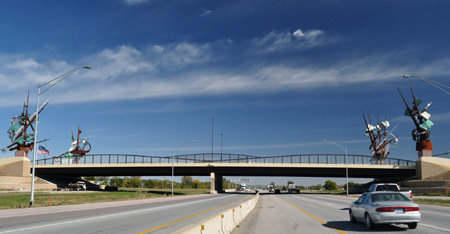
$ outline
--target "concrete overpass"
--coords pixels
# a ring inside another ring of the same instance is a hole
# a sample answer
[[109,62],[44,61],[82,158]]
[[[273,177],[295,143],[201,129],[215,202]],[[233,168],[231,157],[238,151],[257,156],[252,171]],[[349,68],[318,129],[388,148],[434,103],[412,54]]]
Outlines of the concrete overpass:
[[[416,161],[389,158],[382,162],[372,160],[372,156],[356,155],[347,155],[347,162],[345,154],[315,154],[291,155],[264,157],[234,154],[216,154],[206,153],[202,154],[178,155],[173,157],[174,176],[211,176],[211,190],[221,191],[223,176],[263,176],[267,177],[274,176],[299,177],[345,177],[347,166],[349,178],[394,178],[399,179],[412,178],[416,176]],[[56,158],[36,160],[36,176],[45,178],[63,176],[170,176],[172,172],[172,157],[166,157],[135,155],[101,154],[91,154],[77,160],[72,158],[68,159]]]

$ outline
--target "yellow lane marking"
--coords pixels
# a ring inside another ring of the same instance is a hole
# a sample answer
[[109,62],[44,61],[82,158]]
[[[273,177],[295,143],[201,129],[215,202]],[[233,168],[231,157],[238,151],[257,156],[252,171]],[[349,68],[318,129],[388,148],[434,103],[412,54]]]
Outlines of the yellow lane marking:
[[168,223],[164,225],[159,226],[149,230],[144,231],[139,233],[140,234],[148,233],[152,231],[157,230],[164,227],[180,222],[199,215],[210,211],[227,205],[232,203],[237,202],[241,200],[243,200],[251,196],[246,196],[246,197],[229,202],[230,203],[223,204],[219,206],[209,209],[193,215],[177,220],[170,223]]
[[329,224],[322,220],[318,218],[304,210],[288,201],[284,199],[279,197],[280,196],[275,196],[278,198],[293,206],[301,211],[317,220],[333,229],[342,234],[346,234],[346,233]]

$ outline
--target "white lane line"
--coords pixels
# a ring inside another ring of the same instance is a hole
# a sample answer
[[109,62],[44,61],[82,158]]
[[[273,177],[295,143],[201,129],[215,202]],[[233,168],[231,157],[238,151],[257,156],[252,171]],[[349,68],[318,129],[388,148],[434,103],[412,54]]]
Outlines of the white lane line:
[[436,227],[435,226],[427,225],[422,223],[418,224],[421,226],[425,226],[431,228],[443,231],[450,232],[450,230]]
[[[87,221],[105,218],[123,215],[125,215],[142,212],[153,210],[156,210],[164,208],[169,208],[178,206],[185,205],[193,204],[202,202],[202,200],[198,200],[200,201],[195,201],[184,203],[165,206],[159,207],[154,207],[140,210],[125,212],[107,215],[94,217],[90,218],[75,220],[63,222],[55,223],[44,225],[26,228],[6,231],[0,232],[0,234],[6,233],[10,233],[24,231],[55,226],[74,223]],[[224,197],[216,197],[218,198],[209,199],[208,201],[219,199]]]

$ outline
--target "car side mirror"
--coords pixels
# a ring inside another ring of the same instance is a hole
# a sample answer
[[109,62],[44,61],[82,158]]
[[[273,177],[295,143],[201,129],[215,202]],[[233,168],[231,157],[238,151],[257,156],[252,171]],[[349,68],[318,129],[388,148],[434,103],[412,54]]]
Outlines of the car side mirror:
[[351,203],[358,204],[359,204],[359,202],[355,200],[356,201],[354,201]]

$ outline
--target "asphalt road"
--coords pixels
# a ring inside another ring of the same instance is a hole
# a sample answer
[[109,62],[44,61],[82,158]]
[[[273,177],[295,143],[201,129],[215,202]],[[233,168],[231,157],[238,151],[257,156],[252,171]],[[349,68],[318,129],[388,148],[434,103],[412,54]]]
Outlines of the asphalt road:
[[411,233],[425,233],[429,234],[440,233],[450,233],[450,207],[444,207],[424,205],[420,205],[422,219],[417,228],[418,229],[408,229],[406,225],[378,225],[374,231],[367,230],[364,223],[353,224],[349,222],[348,208],[352,201],[357,199],[357,197],[338,196],[314,194],[262,194],[255,208],[232,234],[247,234],[256,233],[260,234],[269,233],[319,233],[323,234],[332,233],[362,233],[369,232],[394,233],[404,232]]
[[250,194],[221,194],[217,195],[198,195],[162,198],[116,202],[111,202],[65,206],[21,209],[3,210],[0,211],[0,233],[11,233],[15,234],[24,233],[31,234],[38,233],[55,234],[66,233],[64,234],[79,233],[106,233],[110,234],[119,233],[171,233],[190,225],[194,222],[199,221],[225,210],[232,208],[252,197]]

